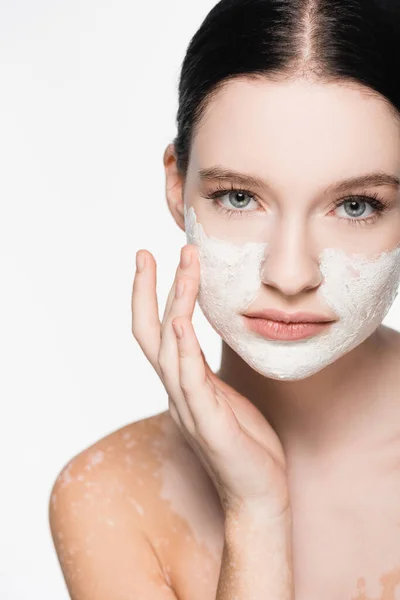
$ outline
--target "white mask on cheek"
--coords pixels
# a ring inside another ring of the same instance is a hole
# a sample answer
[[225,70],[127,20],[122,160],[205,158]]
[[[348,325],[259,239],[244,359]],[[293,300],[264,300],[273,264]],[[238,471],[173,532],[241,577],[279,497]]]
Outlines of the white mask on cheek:
[[340,249],[324,249],[319,256],[323,282],[317,291],[321,300],[321,306],[328,305],[339,320],[331,324],[321,333],[313,337],[297,341],[278,341],[266,339],[249,330],[245,325],[243,315],[258,297],[262,284],[261,276],[268,243],[254,243],[236,244],[206,236],[202,225],[197,223],[194,208],[184,208],[187,243],[197,245],[200,264],[200,282],[198,302],[209,323],[228,345],[248,364],[257,372],[272,379],[291,380],[302,379],[313,375],[357,346],[370,336],[381,323],[395,300],[400,280],[400,248],[381,254],[377,259],[367,259],[361,255],[348,255]]

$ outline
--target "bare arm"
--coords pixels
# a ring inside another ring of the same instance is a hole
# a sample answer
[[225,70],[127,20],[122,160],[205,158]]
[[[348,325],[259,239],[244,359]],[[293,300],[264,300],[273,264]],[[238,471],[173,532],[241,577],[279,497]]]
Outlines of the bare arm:
[[216,600],[294,600],[294,587],[292,570],[291,521],[291,512],[285,513],[281,518],[273,520],[259,513],[244,510],[241,514],[226,515],[225,526],[225,541],[218,584]]
[[[141,520],[132,508],[127,496],[135,496],[134,490],[117,494],[118,486],[127,483],[119,478],[118,471],[109,463],[99,463],[89,474],[86,469],[88,450],[72,460],[67,470],[68,477],[58,478],[53,487],[49,507],[49,522],[52,537],[66,586],[72,600],[177,600],[176,594],[165,578],[164,572]],[[145,496],[139,499],[140,504],[145,505]],[[140,450],[137,446],[137,458],[139,463]],[[91,486],[85,485],[88,480]]]

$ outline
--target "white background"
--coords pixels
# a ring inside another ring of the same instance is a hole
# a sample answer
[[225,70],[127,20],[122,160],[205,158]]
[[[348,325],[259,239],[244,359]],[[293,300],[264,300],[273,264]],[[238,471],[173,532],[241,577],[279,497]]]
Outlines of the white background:
[[[53,546],[48,523],[49,492],[60,470],[74,455],[111,432],[131,422],[168,410],[168,402],[160,381],[132,335],[130,301],[137,249],[148,248],[158,261],[158,294],[162,312],[174,277],[185,235],[175,223],[166,205],[163,151],[176,134],[177,89],[180,66],[190,39],[214,2],[98,0],[1,0],[0,11],[0,393],[2,413],[0,425],[0,600],[64,600],[69,598]],[[219,366],[220,340],[197,307],[193,322],[212,369]]]
[[[158,261],[158,298],[162,312],[186,237],[173,220],[166,203],[163,152],[176,133],[177,90],[179,71],[188,43],[215,2],[176,0],[149,2],[118,0],[2,0],[0,7],[0,361],[0,392],[2,415],[0,422],[0,600],[65,600],[69,598],[53,546],[48,523],[49,493],[60,470],[74,455],[125,424],[168,410],[168,402],[160,381],[131,334],[131,293],[137,249],[148,248]],[[194,326],[211,368],[219,368],[220,340],[196,305]],[[383,323],[399,330],[400,296]]]

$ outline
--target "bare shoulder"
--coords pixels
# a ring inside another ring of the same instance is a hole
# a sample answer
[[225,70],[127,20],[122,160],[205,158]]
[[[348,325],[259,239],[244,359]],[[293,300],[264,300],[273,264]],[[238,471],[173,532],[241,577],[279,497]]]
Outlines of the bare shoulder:
[[[186,598],[185,584],[188,571],[201,561],[210,575],[212,584],[217,577],[223,545],[223,516],[217,494],[201,463],[180,432],[167,410],[166,412],[132,423],[106,436],[71,459],[60,472],[53,486],[50,498],[49,513],[51,532],[64,573],[79,577],[73,553],[98,551],[99,545],[112,547],[114,557],[119,556],[118,569],[122,555],[129,553],[127,540],[134,532],[141,531],[151,547],[158,566],[158,578],[162,577],[166,586],[179,590],[179,598]],[[85,524],[85,539],[64,536],[74,530],[74,519]],[[204,575],[203,590],[208,580]]]
[[[96,509],[100,510],[100,500],[104,509],[108,506],[113,507],[117,501],[120,508],[130,506],[129,514],[134,522],[142,524],[143,529],[146,529],[147,516],[150,516],[152,506],[148,504],[148,497],[152,496],[160,474],[154,462],[177,442],[178,434],[176,425],[166,412],[131,423],[105,436],[70,459],[61,470],[56,479],[50,494],[50,516],[54,517],[58,512],[68,508],[74,514],[84,504],[88,506],[96,501]],[[68,501],[68,507],[64,505]]]

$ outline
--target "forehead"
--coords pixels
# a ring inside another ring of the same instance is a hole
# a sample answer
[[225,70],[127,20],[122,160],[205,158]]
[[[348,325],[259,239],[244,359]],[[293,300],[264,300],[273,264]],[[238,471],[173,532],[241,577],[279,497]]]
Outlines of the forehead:
[[398,173],[400,169],[400,139],[399,126],[389,108],[380,96],[361,86],[332,83],[313,83],[302,81],[283,83],[270,82],[266,80],[250,81],[241,79],[230,82],[218,92],[207,108],[200,126],[193,139],[191,159],[194,168],[206,167],[217,164],[239,170],[246,170],[263,175],[279,187],[284,179],[306,184],[310,175],[315,186],[320,173],[321,183],[325,183],[331,178],[338,178],[380,169]]

